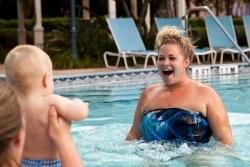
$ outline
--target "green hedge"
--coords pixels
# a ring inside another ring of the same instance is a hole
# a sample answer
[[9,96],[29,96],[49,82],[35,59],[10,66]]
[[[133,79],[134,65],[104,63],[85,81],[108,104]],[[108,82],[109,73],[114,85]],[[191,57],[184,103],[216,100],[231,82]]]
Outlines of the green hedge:
[[[104,67],[103,54],[106,51],[117,51],[116,45],[108,28],[105,18],[101,17],[90,21],[84,21],[80,19],[76,21],[77,31],[77,49],[79,57],[79,61],[72,58],[70,48],[71,33],[70,28],[70,18],[43,18],[44,34],[44,50],[50,55],[54,65],[54,68],[58,69],[79,68],[100,67]],[[0,20],[0,63],[3,63],[6,53],[12,48],[17,45],[17,20]],[[191,38],[195,41],[195,45],[199,47],[208,47],[208,40],[204,20],[201,18],[192,18],[188,20]],[[233,18],[239,45],[247,45],[242,19],[240,18]],[[151,33],[142,36],[144,42],[147,49],[154,49],[155,35],[158,33],[154,23],[152,25]],[[25,24],[27,31],[27,44],[33,44],[33,34],[34,20],[25,20]],[[113,58],[113,63],[116,61]]]
[[[50,32],[54,30],[55,29],[62,29],[69,28],[70,26],[70,19],[68,18],[43,18],[42,23],[45,28],[46,32]],[[14,29],[18,27],[18,25],[17,20],[4,20],[0,19],[0,29]],[[29,32],[29,30],[32,31],[35,24],[35,21],[30,19],[26,19],[25,22],[25,27]]]

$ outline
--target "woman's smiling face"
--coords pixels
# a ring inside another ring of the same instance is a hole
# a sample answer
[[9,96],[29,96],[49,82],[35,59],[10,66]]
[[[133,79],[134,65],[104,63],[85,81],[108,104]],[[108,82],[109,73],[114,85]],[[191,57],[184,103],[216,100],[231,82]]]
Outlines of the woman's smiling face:
[[176,44],[165,44],[160,47],[158,57],[157,64],[159,72],[160,75],[165,84],[168,86],[174,85],[179,83],[184,79],[186,78],[187,74],[186,75],[186,70],[188,67],[190,63],[190,59],[183,55],[183,52],[181,48]]

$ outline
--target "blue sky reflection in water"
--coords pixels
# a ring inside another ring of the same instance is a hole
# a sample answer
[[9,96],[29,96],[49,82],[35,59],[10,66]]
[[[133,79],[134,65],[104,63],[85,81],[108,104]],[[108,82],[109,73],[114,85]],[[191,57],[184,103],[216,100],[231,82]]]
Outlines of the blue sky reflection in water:
[[231,147],[226,147],[215,141],[213,139],[208,143],[198,147],[184,143],[172,144],[174,143],[144,143],[142,140],[130,142],[123,141],[131,126],[136,105],[140,94],[147,85],[160,81],[159,78],[151,81],[132,81],[128,83],[123,83],[108,85],[92,86],[70,89],[57,90],[57,93],[71,98],[78,97],[90,103],[90,113],[87,120],[79,122],[74,122],[72,130],[72,134],[85,165],[89,167],[126,167],[169,166],[246,166],[250,165],[250,111],[249,107],[250,97],[250,74],[232,75],[210,76],[197,77],[193,79],[209,85],[216,89],[225,103],[228,112],[233,134],[233,143]]

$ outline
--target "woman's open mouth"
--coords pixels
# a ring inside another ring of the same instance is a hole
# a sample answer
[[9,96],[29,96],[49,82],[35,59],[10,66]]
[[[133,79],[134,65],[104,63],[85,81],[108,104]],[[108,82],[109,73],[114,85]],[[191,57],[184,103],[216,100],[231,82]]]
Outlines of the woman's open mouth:
[[166,78],[167,77],[168,77],[175,71],[171,70],[163,70],[162,72]]

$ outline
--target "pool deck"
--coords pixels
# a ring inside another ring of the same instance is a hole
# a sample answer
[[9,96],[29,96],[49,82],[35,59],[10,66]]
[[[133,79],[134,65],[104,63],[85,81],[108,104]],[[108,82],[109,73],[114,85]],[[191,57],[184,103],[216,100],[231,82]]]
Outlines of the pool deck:
[[[126,71],[126,69],[125,67],[111,68],[107,68],[103,67],[101,68],[91,68],[77,69],[57,70],[53,70],[54,77],[55,76],[60,76],[71,75],[88,74],[108,73],[113,72]],[[209,65],[213,65],[211,64],[206,64],[208,63],[202,64],[192,63],[192,66],[196,67],[200,66]],[[3,64],[0,64],[0,75],[4,75],[4,68]],[[224,65],[227,64],[233,64],[238,62],[227,61],[223,63]],[[130,69],[134,70],[138,69],[139,70],[144,69],[141,67],[133,67]],[[150,69],[154,68],[155,67],[151,65],[151,66],[146,67]],[[239,61],[238,63],[240,63]]]
[[[64,75],[68,75],[83,74],[99,73],[102,72],[110,72],[124,70],[126,69],[124,67],[120,67],[118,68],[92,68],[80,69],[64,70],[53,70],[53,74],[56,76]],[[4,74],[4,69],[3,64],[0,64],[0,74]]]

